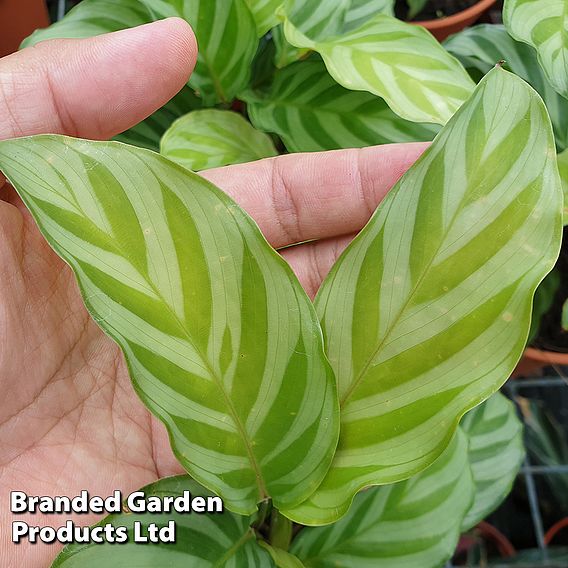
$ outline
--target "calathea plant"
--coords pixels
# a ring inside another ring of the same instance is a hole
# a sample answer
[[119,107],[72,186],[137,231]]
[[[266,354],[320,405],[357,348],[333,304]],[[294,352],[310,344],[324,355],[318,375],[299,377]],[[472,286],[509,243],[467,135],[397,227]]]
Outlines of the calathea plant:
[[[165,16],[180,15],[192,24],[202,50],[195,73],[181,93],[153,116],[119,137],[132,145],[43,136],[0,142],[0,167],[19,192],[49,243],[75,272],[87,307],[97,322],[122,347],[136,389],[146,406],[166,424],[174,453],[189,475],[160,481],[143,489],[148,495],[213,494],[223,497],[227,510],[222,516],[116,514],[102,521],[119,524],[177,521],[177,543],[157,546],[69,545],[56,560],[55,566],[394,566],[439,567],[451,556],[458,538],[498,505],[510,487],[523,455],[519,424],[511,404],[496,392],[520,358],[529,329],[533,293],[556,261],[561,236],[562,198],[550,120],[540,96],[522,80],[491,62],[472,78],[459,61],[422,29],[393,18],[391,1],[209,0],[84,0],[62,21],[31,36],[26,45],[52,37],[82,37],[137,25]],[[433,144],[402,178],[335,265],[312,304],[289,267],[267,243],[252,220],[227,195],[191,171],[272,156],[279,151],[312,151],[435,138]],[[558,117],[551,111],[558,141]]]

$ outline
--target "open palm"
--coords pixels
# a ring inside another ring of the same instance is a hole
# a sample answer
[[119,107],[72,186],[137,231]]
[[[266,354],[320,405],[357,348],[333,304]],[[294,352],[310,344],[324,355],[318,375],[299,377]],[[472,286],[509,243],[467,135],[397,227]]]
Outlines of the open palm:
[[[32,495],[76,495],[84,488],[92,495],[110,495],[116,488],[127,493],[161,477],[182,471],[171,453],[164,427],[153,418],[134,394],[120,350],[92,321],[84,307],[70,269],[49,248],[13,189],[5,183],[0,192],[0,376],[3,396],[0,401],[0,566],[48,566],[58,551],[58,545],[12,545],[9,526],[16,517],[9,512],[9,491],[20,490]],[[28,49],[0,61],[0,139],[39,133],[58,133],[106,140],[136,123],[161,106],[185,84],[196,60],[196,44],[189,26],[181,20],[171,19],[130,30],[86,40],[59,40]],[[278,248],[301,242],[312,242],[282,251],[312,297],[330,266],[354,233],[360,229],[385,193],[425,147],[419,144],[306,155],[293,155],[210,171],[204,174],[231,195],[254,217],[271,243]],[[16,516],[34,525],[62,526],[67,519],[60,516]],[[80,524],[93,523],[95,516],[82,516],[75,519]]]

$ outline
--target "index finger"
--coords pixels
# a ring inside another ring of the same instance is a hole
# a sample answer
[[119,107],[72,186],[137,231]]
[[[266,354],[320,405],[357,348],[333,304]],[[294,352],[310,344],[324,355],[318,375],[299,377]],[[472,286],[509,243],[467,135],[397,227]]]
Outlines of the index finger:
[[389,190],[427,147],[427,142],[383,145],[361,149],[338,150],[329,152],[286,155],[250,163],[209,170],[200,173],[233,197],[255,220],[270,243],[277,248],[314,239],[321,239],[353,233],[361,229]]

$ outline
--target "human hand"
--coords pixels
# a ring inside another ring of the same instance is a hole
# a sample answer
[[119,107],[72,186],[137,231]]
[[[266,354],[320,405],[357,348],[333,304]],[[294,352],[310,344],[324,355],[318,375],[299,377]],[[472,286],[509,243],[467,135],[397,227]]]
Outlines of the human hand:
[[[70,269],[51,251],[12,188],[5,184],[0,193],[0,379],[4,395],[0,403],[0,566],[47,567],[60,548],[55,545],[12,545],[9,526],[15,518],[9,511],[9,491],[20,490],[32,495],[78,495],[83,488],[93,495],[109,496],[116,488],[126,494],[161,477],[182,472],[170,449],[165,428],[151,416],[134,393],[120,350],[93,322],[84,307]],[[196,44],[189,26],[181,20],[171,19],[130,30],[86,40],[58,40],[25,50],[0,61],[0,139],[40,133],[60,133],[88,138],[107,139],[131,126],[161,106],[185,84],[196,60]],[[380,199],[424,149],[423,143],[318,154],[292,155],[205,172],[205,176],[232,195],[256,220],[272,245],[279,248],[303,241],[316,241],[281,251],[312,297],[338,254],[370,216]],[[62,526],[68,517],[39,515],[25,519],[32,525]],[[69,516],[81,525],[98,520],[92,515]]]

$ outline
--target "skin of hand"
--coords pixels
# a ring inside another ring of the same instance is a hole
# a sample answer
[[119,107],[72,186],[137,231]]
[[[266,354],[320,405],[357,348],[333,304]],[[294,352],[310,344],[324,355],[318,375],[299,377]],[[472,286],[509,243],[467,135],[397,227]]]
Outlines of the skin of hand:
[[[120,350],[92,321],[84,307],[70,269],[49,248],[15,192],[0,175],[0,379],[3,391],[0,407],[0,566],[25,568],[49,566],[62,545],[11,543],[11,521],[21,519],[32,525],[63,526],[68,518],[83,526],[101,519],[95,515],[14,515],[10,513],[10,490],[24,491],[29,495],[77,495],[85,488],[92,495],[108,496],[117,488],[125,495],[159,478],[183,472],[170,450],[165,429],[144,407],[133,391]],[[108,139],[140,121],[168,101],[187,81],[197,58],[197,45],[189,25],[181,19],[172,18],[141,27],[84,40],[52,40],[0,60],[0,139],[42,133],[59,133],[91,139]],[[387,191],[424,150],[425,144],[409,144],[311,154],[290,155],[208,171],[202,174],[226,191],[252,215],[272,245],[278,248],[306,241],[312,242],[281,251],[312,298],[332,264],[354,234],[361,229]]]

